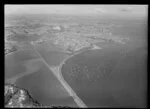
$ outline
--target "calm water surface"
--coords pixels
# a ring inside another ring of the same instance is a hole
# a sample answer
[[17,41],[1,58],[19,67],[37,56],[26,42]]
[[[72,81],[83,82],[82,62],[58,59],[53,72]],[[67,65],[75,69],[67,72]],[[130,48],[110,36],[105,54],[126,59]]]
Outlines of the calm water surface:
[[[117,35],[129,36],[130,40],[126,44],[122,45],[120,44],[116,44],[112,42],[108,42],[96,43],[103,48],[100,50],[90,50],[77,55],[73,57],[66,61],[66,63],[62,68],[62,73],[65,79],[87,106],[92,107],[108,106],[113,107],[146,107],[146,76],[147,70],[146,72],[147,60],[147,45],[145,25],[141,25],[144,27],[137,28],[137,23],[136,25],[132,24],[132,26],[123,32],[116,32]],[[135,32],[135,28],[139,32]],[[121,28],[125,29],[126,27]],[[133,30],[134,32],[130,32]],[[139,33],[140,30],[140,35]]]
[[18,80],[16,83],[17,86],[24,88],[28,90],[30,90],[29,91],[33,97],[34,98],[44,105],[48,105],[46,106],[53,105],[61,105],[74,106],[78,107],[77,106],[72,97],[70,97],[68,93],[61,84],[52,73],[52,71],[51,71],[43,64],[37,71],[29,75],[23,77],[19,79]]
[[36,52],[31,49],[23,49],[25,50],[20,50],[11,54],[10,54],[6,56],[5,57],[5,79],[13,77],[17,75],[26,71],[26,67],[23,65],[28,61],[34,59],[38,59],[39,57],[36,53]]

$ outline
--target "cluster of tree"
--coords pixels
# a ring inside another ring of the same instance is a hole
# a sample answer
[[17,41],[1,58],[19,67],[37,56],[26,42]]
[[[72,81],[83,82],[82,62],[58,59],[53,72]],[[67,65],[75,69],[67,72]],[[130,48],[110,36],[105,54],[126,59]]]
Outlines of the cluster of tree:
[[[30,108],[35,107],[39,108],[41,107],[56,108],[71,108],[68,106],[44,106],[44,105],[39,103],[38,101],[33,98],[32,97],[27,90],[19,87],[13,84],[5,83],[5,90],[4,94],[5,98],[4,97],[5,101],[5,107],[32,107]],[[20,100],[20,99],[22,96],[23,94],[24,98],[25,99]],[[24,93],[19,93],[22,91]]]

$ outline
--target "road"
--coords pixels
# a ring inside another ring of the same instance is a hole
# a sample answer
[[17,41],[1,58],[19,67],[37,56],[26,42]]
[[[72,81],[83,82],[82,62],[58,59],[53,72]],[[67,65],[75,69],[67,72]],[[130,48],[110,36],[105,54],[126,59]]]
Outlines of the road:
[[32,43],[31,43],[33,46],[34,51],[40,56],[43,62],[49,69],[50,70],[52,71],[54,75],[64,87],[69,94],[71,96],[72,96],[77,105],[82,108],[86,108],[87,107],[84,103],[77,95],[69,85],[64,79],[61,73],[61,70],[60,70],[63,64],[66,59],[58,66],[56,67],[50,66],[41,55],[36,49],[34,44]]

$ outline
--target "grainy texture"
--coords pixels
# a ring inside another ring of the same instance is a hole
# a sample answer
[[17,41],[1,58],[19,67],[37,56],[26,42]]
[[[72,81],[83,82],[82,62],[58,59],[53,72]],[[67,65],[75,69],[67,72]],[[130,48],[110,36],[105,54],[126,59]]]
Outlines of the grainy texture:
[[11,84],[5,84],[5,107],[37,107],[42,106],[42,105],[32,98],[30,94],[29,94],[27,90],[23,89]]

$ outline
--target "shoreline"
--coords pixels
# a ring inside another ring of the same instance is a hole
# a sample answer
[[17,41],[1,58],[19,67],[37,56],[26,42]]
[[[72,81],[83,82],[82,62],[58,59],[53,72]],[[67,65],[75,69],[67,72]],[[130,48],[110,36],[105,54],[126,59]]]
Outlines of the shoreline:
[[39,52],[35,49],[34,44],[32,44],[33,46],[34,51],[40,56],[43,62],[43,64],[44,62],[46,66],[51,70],[53,74],[62,85],[66,90],[70,96],[72,96],[75,102],[78,106],[82,108],[86,108],[87,107],[83,102],[76,94],[69,85],[64,79],[62,75],[61,74],[61,69],[60,69],[64,62],[71,57],[75,55],[72,55],[66,58],[57,66],[50,66],[42,57]]
[[[73,53],[65,58],[64,59],[58,66],[50,66],[40,55],[36,49],[35,51],[34,44],[30,44],[33,45],[33,50],[41,57],[41,61],[43,61],[46,66],[52,71],[54,75],[63,86],[71,97],[73,97],[74,100],[78,106],[83,108],[86,107],[87,107],[82,100],[78,97],[74,91],[64,78],[62,74],[61,70],[63,66],[66,62],[67,60],[81,53],[83,52],[81,51],[80,53],[80,49],[79,52],[77,51],[74,53]],[[9,79],[9,77],[6,81],[6,83],[16,84],[14,83],[16,83],[18,79],[31,74],[35,72],[25,72],[19,75],[16,75],[16,76]],[[88,50],[93,50],[102,49],[99,47],[95,48],[91,47],[93,48],[89,48]]]
[[74,101],[76,102],[79,107],[83,108],[87,108],[87,107],[84,103],[77,95],[71,87],[64,78],[62,74],[61,70],[66,61],[72,57],[73,57],[78,54],[79,54],[81,53],[76,53],[72,55],[71,55],[66,58],[57,66],[51,66],[52,73],[53,72],[57,74],[57,75],[54,74],[56,77],[64,87],[67,91],[72,98],[73,96]]

